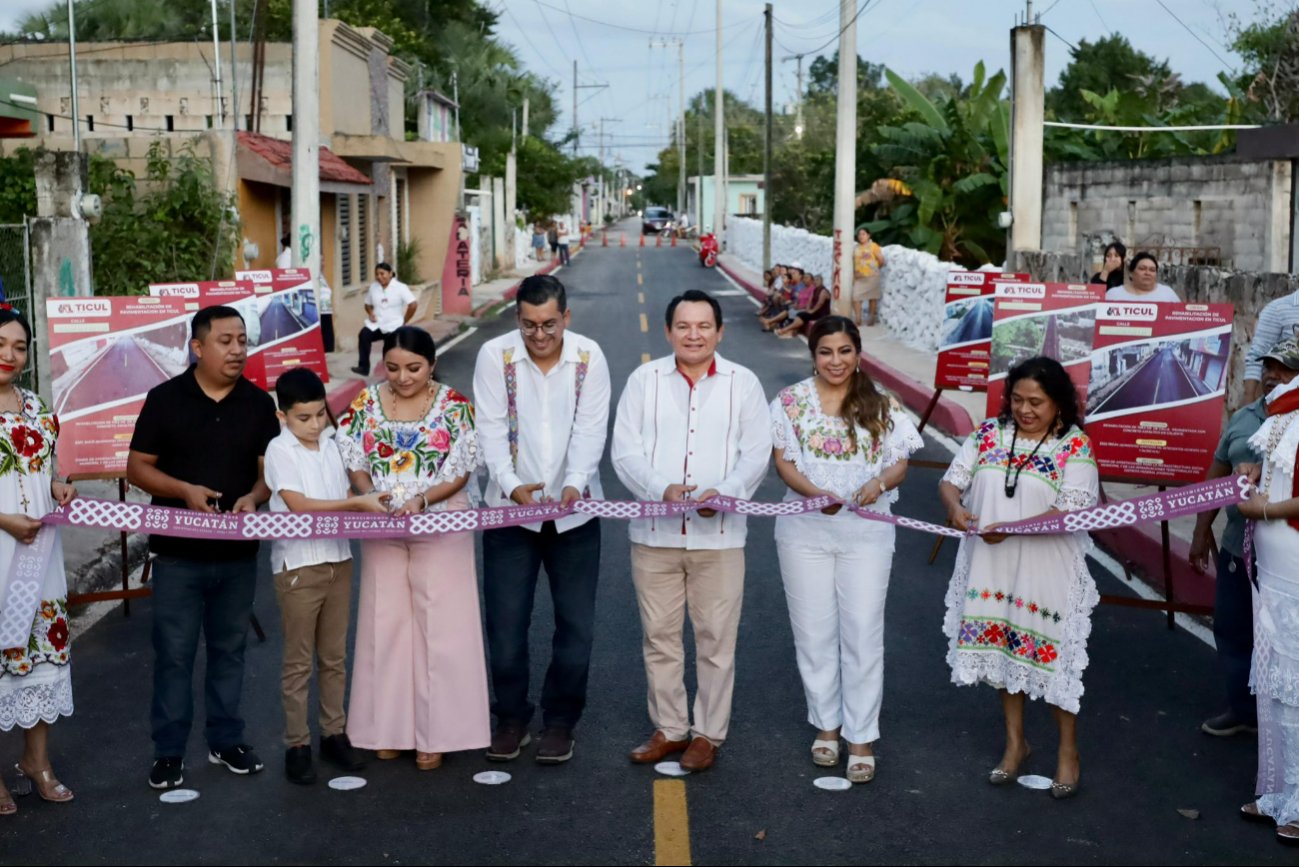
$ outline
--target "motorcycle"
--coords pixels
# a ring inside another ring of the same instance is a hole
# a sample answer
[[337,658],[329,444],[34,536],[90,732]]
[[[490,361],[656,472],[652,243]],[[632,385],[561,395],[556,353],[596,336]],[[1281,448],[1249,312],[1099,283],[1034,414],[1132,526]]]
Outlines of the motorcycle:
[[720,247],[716,237],[713,233],[708,233],[700,236],[699,259],[702,266],[710,268],[715,267]]

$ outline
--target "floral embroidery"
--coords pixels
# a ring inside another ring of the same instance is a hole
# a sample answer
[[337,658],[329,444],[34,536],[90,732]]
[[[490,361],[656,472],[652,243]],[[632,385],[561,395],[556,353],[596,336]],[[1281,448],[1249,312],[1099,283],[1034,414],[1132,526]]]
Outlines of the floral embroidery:
[[978,455],[974,472],[985,469],[1005,472],[1007,468],[1020,470],[1045,482],[1058,492],[1063,482],[1065,466],[1071,459],[1089,463],[1095,462],[1090,439],[1076,426],[1035,456],[1028,450],[1017,448],[1014,458],[1010,457],[1011,441],[1014,436],[1013,426],[1001,424],[997,419],[987,419],[972,436],[977,442]]
[[[514,349],[508,348],[503,350],[503,365],[507,402],[507,437],[512,461],[517,468],[519,441],[519,425],[517,403],[517,366],[513,359]],[[591,354],[589,350],[581,350],[578,354],[579,359],[575,372],[574,413],[576,413],[585,380],[588,373]]]
[[[41,472],[53,459],[59,424],[57,419],[35,393],[22,390],[23,406],[16,423],[5,423],[6,435],[0,435],[0,476],[15,471],[23,475]],[[12,417],[16,414],[5,414]]]
[[814,384],[806,387],[802,383],[782,390],[779,397],[786,416],[790,421],[796,436],[815,457],[848,461],[856,458],[865,443],[864,457],[867,464],[874,464],[879,460],[883,447],[882,438],[871,437],[867,432],[859,430],[856,445],[848,435],[847,424],[841,417],[826,417],[813,402]]
[[0,677],[8,675],[21,677],[30,673],[37,664],[46,663],[57,665],[67,665],[70,657],[69,644],[70,637],[66,603],[64,599],[42,600],[36,614],[28,643],[24,646],[5,649],[0,660]]
[[962,618],[959,629],[957,647],[962,650],[997,651],[1038,668],[1049,669],[1058,656],[1055,640],[1009,623],[991,618]]
[[983,601],[994,600],[999,603],[1007,602],[1019,609],[1025,609],[1030,613],[1039,615],[1046,621],[1060,623],[1061,615],[1045,606],[1021,596],[1010,595],[1001,590],[994,590],[990,588],[978,589],[972,587],[966,591],[966,598],[972,601]]

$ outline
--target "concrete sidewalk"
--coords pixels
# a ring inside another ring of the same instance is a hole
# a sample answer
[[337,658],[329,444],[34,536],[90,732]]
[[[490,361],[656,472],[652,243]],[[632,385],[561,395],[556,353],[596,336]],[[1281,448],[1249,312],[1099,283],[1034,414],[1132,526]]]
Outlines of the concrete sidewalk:
[[[892,338],[884,326],[862,328],[863,365],[875,381],[892,391],[909,409],[922,416],[935,400],[927,427],[953,437],[959,443],[988,415],[985,393],[947,390],[937,394],[933,385],[937,364],[937,354],[914,349]],[[1144,580],[1154,594],[1165,597],[1161,526],[1156,523],[1095,533],[1096,540],[1121,564]],[[1189,546],[1196,518],[1185,517],[1170,521],[1170,563],[1175,601],[1212,609],[1216,584],[1212,575],[1197,575],[1188,564]],[[760,274],[730,254],[719,256],[719,268],[761,301],[765,299]],[[1104,495],[1115,501],[1157,492],[1156,487],[1109,483],[1104,485]],[[1220,514],[1215,524],[1215,536],[1221,538],[1226,518]]]

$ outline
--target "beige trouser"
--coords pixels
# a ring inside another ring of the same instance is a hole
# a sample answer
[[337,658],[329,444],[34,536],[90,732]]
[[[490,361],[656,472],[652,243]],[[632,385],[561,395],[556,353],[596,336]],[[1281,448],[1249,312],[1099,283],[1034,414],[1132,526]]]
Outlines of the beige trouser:
[[643,630],[643,650],[648,686],[648,710],[651,721],[669,740],[685,740],[692,733],[684,677],[683,625],[687,609],[695,631],[697,691],[693,709],[694,733],[720,746],[726,738],[730,720],[735,670],[735,648],[742,603],[744,580],[744,549],[701,550],[655,547],[632,543],[632,569]]
[[285,745],[291,747],[311,744],[308,716],[309,683],[314,662],[318,663],[318,684],[321,736],[341,734],[345,728],[346,650],[350,615],[352,562],[348,560],[287,570],[274,576],[274,585],[281,612],[284,636],[282,675],[282,698],[285,717]]

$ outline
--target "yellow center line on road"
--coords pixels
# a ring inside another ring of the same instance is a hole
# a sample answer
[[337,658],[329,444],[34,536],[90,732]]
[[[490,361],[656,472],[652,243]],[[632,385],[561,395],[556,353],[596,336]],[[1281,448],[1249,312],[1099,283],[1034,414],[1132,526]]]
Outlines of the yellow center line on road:
[[638,292],[638,303],[642,304],[646,303],[645,302],[644,292]]
[[681,780],[654,780],[654,820],[655,864],[659,867],[687,867],[692,863],[691,856],[685,781]]
[[648,363],[651,359],[650,353],[644,351],[641,356],[641,360],[642,364]]
[[640,329],[642,333],[647,333],[649,332],[647,315],[642,312],[639,316]]
[[638,273],[637,277],[637,281],[638,285],[644,285],[643,274]]

